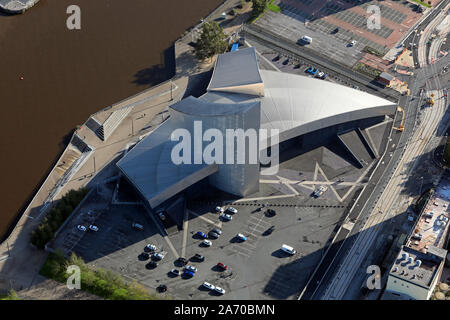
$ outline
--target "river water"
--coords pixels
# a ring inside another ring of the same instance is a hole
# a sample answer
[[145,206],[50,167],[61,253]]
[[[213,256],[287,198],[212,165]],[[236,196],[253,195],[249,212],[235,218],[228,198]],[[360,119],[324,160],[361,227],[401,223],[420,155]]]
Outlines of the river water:
[[[0,15],[0,127],[1,169],[0,192],[1,198],[0,221],[0,238],[23,209],[48,173],[64,148],[68,137],[76,126],[83,123],[90,114],[129,96],[170,78],[174,72],[173,56],[169,49],[177,38],[188,28],[197,23],[217,6],[222,0],[41,0],[38,4],[22,15],[10,16]],[[81,7],[81,30],[68,30],[66,26],[66,8],[73,4]]]

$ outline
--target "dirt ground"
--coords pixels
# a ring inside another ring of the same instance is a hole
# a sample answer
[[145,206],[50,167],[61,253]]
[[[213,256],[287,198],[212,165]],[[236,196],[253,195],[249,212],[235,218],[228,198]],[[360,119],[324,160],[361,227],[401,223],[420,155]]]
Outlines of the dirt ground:
[[40,276],[42,281],[38,281],[38,284],[33,286],[29,288],[18,292],[19,299],[30,300],[103,300],[99,297],[80,290],[69,290],[66,285],[50,279],[47,279]]

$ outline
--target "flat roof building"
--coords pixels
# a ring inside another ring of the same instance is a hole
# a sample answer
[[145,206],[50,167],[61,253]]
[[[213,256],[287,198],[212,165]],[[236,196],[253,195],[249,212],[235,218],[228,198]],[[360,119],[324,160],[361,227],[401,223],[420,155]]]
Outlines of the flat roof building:
[[386,290],[388,296],[397,295],[405,299],[428,300],[431,296],[438,281],[445,264],[447,253],[445,246],[447,246],[450,215],[449,211],[450,197],[450,187],[448,180],[444,180],[427,203],[410,234],[405,244],[402,248],[390,270]]

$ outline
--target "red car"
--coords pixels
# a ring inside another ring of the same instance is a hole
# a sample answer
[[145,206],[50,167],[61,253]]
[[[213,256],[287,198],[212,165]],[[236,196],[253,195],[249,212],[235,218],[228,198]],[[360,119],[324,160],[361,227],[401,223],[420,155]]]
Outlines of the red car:
[[227,268],[227,265],[222,264],[224,263],[219,262],[217,265],[217,267],[218,267],[223,270],[227,270],[228,266]]

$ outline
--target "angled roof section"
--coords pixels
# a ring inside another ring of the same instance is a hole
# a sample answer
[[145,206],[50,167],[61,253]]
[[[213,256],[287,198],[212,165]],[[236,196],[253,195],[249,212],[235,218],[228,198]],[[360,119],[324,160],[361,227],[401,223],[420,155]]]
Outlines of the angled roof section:
[[212,77],[207,90],[212,91],[247,94],[255,96],[264,96],[264,84],[260,73],[256,56],[255,48],[251,47],[235,51],[222,54],[217,57]]

